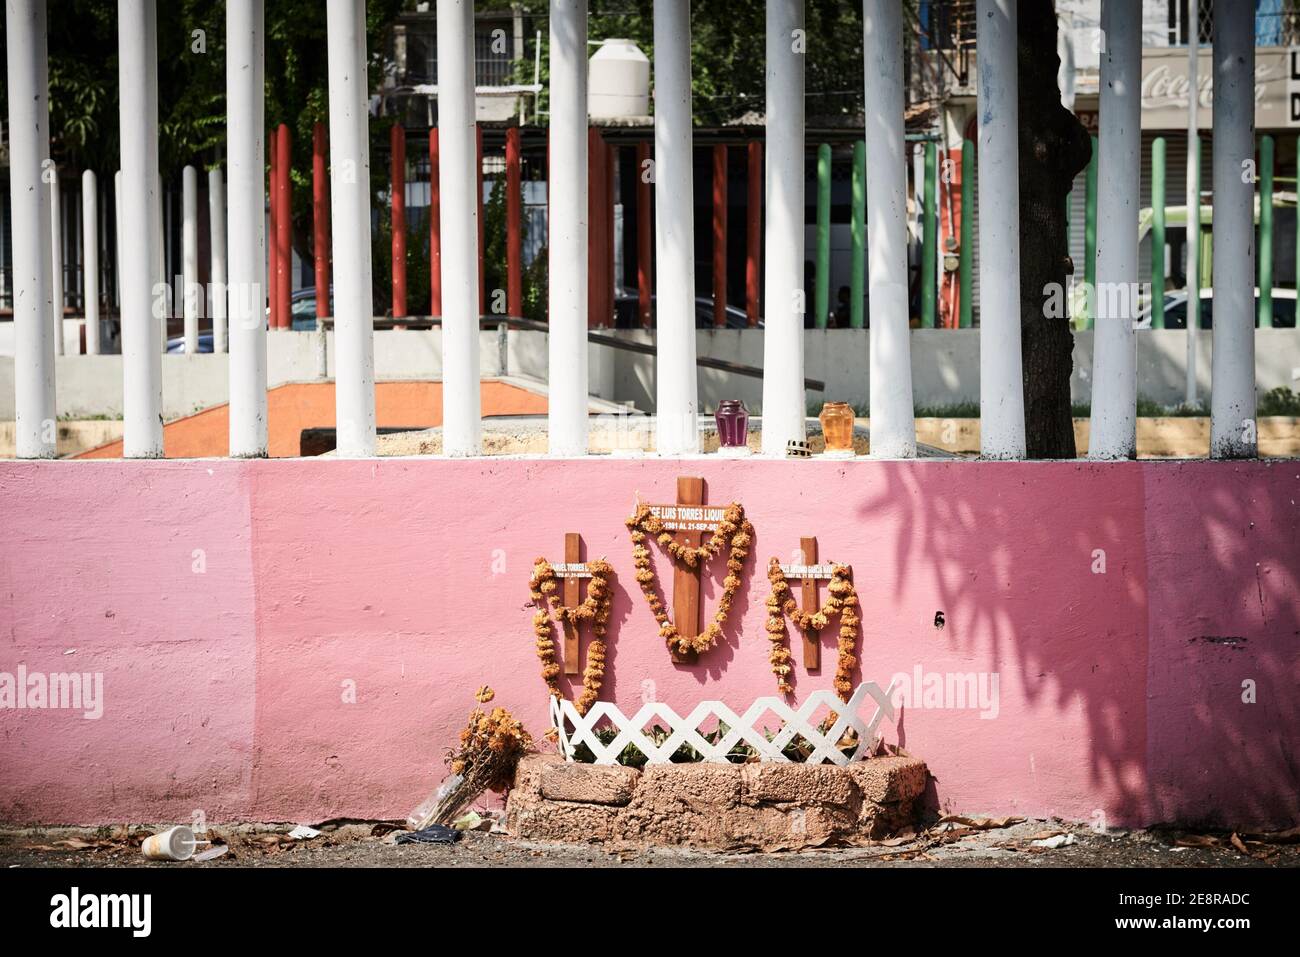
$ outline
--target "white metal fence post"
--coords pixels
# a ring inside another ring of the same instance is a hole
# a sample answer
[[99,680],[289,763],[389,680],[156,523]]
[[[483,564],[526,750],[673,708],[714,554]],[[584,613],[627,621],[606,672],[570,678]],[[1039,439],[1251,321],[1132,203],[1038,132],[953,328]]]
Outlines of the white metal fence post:
[[213,353],[224,353],[227,349],[227,284],[226,217],[222,168],[218,167],[208,171],[208,188],[211,262],[208,299],[210,303],[213,334]]
[[52,324],[56,356],[67,355],[63,326],[64,288],[62,232],[61,184],[57,166],[51,161],[46,176],[48,183],[49,245],[48,251],[51,286],[50,320]]
[[193,355],[198,352],[200,291],[198,282],[197,170],[191,165],[186,165],[182,171],[182,265],[183,329],[184,347],[186,355]]
[[867,159],[867,221],[869,260],[870,357],[869,361],[870,423],[870,450],[872,457],[909,458],[916,455],[916,445],[911,370],[907,252],[906,147],[904,139],[903,28],[901,0],[867,0],[864,12],[864,45]]
[[146,157],[148,163],[151,194],[150,201],[150,213],[151,243],[154,259],[151,295],[153,301],[162,303],[161,315],[154,317],[157,328],[156,351],[165,353],[167,349],[169,317],[173,298],[170,292],[170,278],[167,274],[166,263],[167,252],[163,222],[163,192],[158,153],[157,25],[157,6],[154,0],[145,8],[146,48],[152,52],[146,73],[146,120],[149,132],[149,142],[153,144]]
[[587,0],[550,0],[550,194],[548,309],[548,429],[550,454],[560,456],[586,455],[588,448],[587,404],[588,398],[588,258],[587,53]]
[[161,416],[161,356],[159,319],[154,314],[154,291],[157,263],[153,212],[157,205],[155,173],[157,166],[157,117],[150,118],[150,86],[156,83],[156,48],[150,45],[152,33],[149,27],[155,0],[119,0],[120,128],[122,177],[122,237],[130,239],[121,250],[124,458],[162,457],[163,435]]
[[1190,409],[1198,404],[1197,355],[1198,350],[1200,273],[1199,246],[1201,160],[1198,122],[1199,90],[1198,76],[1200,43],[1199,34],[1199,0],[1188,0],[1188,87],[1191,93],[1188,97],[1188,117],[1186,191],[1188,216],[1186,232],[1187,266],[1186,271],[1188,300],[1186,310],[1185,403]]
[[978,172],[981,200],[978,220],[980,260],[980,355],[981,455],[995,459],[1020,459],[1026,455],[1020,325],[1018,138],[1017,0],[977,0],[978,141]]
[[15,345],[16,451],[19,458],[54,458],[56,451],[55,353],[53,333],[49,320],[50,278],[44,267],[49,248],[49,216],[45,202],[44,163],[48,155],[48,87],[46,51],[46,6],[44,0],[9,0],[6,5],[9,161],[12,233],[13,296]]
[[695,309],[693,196],[693,145],[689,1],[685,0],[653,0],[655,115],[654,140],[656,267],[656,451],[663,456],[699,452]]
[[1100,110],[1097,205],[1096,288],[1092,292],[1095,329],[1089,459],[1124,459],[1136,457],[1136,343],[1132,324],[1137,316],[1138,209],[1141,150],[1140,107],[1142,7],[1130,0],[1103,0],[1101,19],[1104,42],[1101,53]]
[[1255,183],[1255,64],[1253,4],[1215,4],[1213,45],[1214,81],[1213,143],[1214,298],[1211,399],[1211,458],[1248,458],[1257,455],[1255,376],[1255,232],[1253,211]]
[[806,43],[803,0],[766,0],[766,93],[765,194],[766,218],[763,255],[766,268],[764,287],[764,334],[761,449],[764,455],[783,455],[789,442],[806,440],[806,415],[804,381],[804,318],[807,311],[803,279],[805,198],[804,153],[804,99]]
[[100,354],[99,279],[99,230],[97,178],[93,170],[84,170],[82,176],[82,233],[83,267],[83,299],[85,319],[86,351],[88,355]]
[[264,309],[264,272],[266,257],[264,170],[264,0],[231,1],[226,8],[227,151],[229,184],[229,224],[228,229],[229,281],[229,453],[235,457],[265,457],[268,451],[267,400],[266,319]]
[[479,289],[478,222],[479,209],[474,76],[474,3],[470,0],[437,0],[438,98],[440,162],[439,181],[441,225],[443,380],[444,413],[443,452],[450,456],[478,455],[480,451]]

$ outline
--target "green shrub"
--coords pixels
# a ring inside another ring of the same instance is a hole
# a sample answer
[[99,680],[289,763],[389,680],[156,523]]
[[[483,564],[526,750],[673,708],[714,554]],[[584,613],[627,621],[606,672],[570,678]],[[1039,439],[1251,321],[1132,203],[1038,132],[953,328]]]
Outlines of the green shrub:
[[1278,387],[1264,394],[1258,401],[1256,413],[1258,417],[1267,416],[1300,416],[1300,395],[1285,387]]

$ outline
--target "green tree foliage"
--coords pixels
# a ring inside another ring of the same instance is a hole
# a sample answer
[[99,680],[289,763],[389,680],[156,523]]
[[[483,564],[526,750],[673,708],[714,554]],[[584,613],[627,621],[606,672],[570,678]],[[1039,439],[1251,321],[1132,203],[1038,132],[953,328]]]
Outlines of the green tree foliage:
[[499,301],[495,294],[496,290],[508,291],[506,217],[506,177],[504,173],[496,175],[485,176],[485,184],[489,187],[488,197],[482,210],[484,235],[484,287],[487,301],[484,315],[493,315],[494,302]]
[[[430,227],[428,207],[415,212],[408,206],[406,230],[407,315],[422,316],[430,314],[431,287],[430,283],[431,267],[429,252]],[[372,232],[372,300],[376,314],[390,314],[392,309],[392,225],[391,204],[386,187],[378,209],[378,228]]]
[[[62,0],[50,8],[51,155],[74,172],[89,168],[110,178],[119,165],[117,6],[115,0]],[[159,146],[162,177],[171,182],[186,163],[210,168],[225,161],[225,0],[167,0],[158,4]],[[276,0],[266,6],[266,130],[284,122],[292,133],[293,243],[301,256],[311,257],[312,130],[315,122],[328,123],[328,72],[325,4],[317,0]],[[716,126],[762,115],[764,107],[764,9],[762,3],[738,3],[733,0],[693,0],[691,6],[695,121]],[[810,118],[861,112],[861,6],[852,0],[806,0],[806,79]],[[373,270],[377,309],[389,299],[391,228],[386,202],[389,173],[385,160],[391,116],[371,118],[372,164],[370,174],[377,215]],[[653,0],[607,0],[589,17],[589,36],[594,40],[618,36],[632,39],[653,59]],[[428,222],[419,217],[408,223],[408,309],[415,315],[428,307]],[[504,205],[501,184],[495,184],[485,212],[487,288],[504,287]],[[401,0],[367,0],[367,25],[372,89],[379,87],[386,30],[406,4]],[[525,273],[525,314],[542,319],[546,309],[545,250]],[[548,84],[547,0],[521,0],[530,28],[542,30],[541,83]],[[525,58],[517,64],[517,79],[532,82],[533,52],[530,36]],[[4,87],[0,86],[0,109],[7,110]]]
[[[732,0],[691,0],[693,105],[696,123],[708,126],[736,123],[751,114],[760,118],[765,109],[765,4]],[[853,0],[805,0],[806,82],[809,116],[825,121],[841,115],[849,117],[861,114],[863,98],[862,40],[863,34],[861,3]],[[592,41],[615,37],[632,39],[653,61],[653,0],[607,0],[590,14],[588,32]],[[520,4],[542,31],[541,83],[549,87],[547,13],[549,0],[525,0]],[[533,65],[530,55],[518,64],[516,80],[531,83]],[[542,111],[549,109],[543,93]]]
[[[48,38],[51,114],[51,152],[56,161],[74,170],[94,169],[101,178],[116,171],[119,164],[118,62],[117,3],[113,0],[63,0],[50,4]],[[164,180],[176,179],[186,163],[210,168],[223,161],[225,134],[225,3],[221,0],[165,0],[158,4],[159,161]],[[301,254],[309,254],[312,124],[328,120],[328,81],[325,4],[317,0],[276,0],[266,8],[266,123],[268,130],[284,121],[293,133],[294,241]],[[380,78],[383,34],[402,6],[401,0],[367,0],[367,22],[372,88]],[[371,121],[372,143],[386,136],[390,120],[375,118]],[[387,183],[386,170],[372,170],[372,182]],[[7,115],[7,94],[0,85],[0,107]]]

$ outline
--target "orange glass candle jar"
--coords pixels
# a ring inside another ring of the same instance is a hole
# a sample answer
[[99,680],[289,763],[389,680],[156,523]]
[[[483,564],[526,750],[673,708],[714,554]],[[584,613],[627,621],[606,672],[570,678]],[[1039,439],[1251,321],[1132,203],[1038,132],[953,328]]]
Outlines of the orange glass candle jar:
[[853,449],[853,436],[854,414],[852,409],[846,402],[826,402],[819,416],[825,441],[826,452],[852,453]]

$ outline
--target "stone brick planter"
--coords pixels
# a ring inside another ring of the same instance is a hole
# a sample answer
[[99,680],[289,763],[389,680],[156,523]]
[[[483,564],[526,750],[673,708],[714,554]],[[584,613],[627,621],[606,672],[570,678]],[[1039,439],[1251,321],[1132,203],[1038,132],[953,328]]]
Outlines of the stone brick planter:
[[530,755],[521,761],[507,804],[509,832],[520,839],[573,842],[628,842],[728,850],[776,851],[855,843],[880,838],[913,823],[928,774],[925,763],[915,758],[892,757],[876,758],[847,766],[770,763],[729,764],[709,763],[651,765],[643,769],[566,762],[557,755]]

